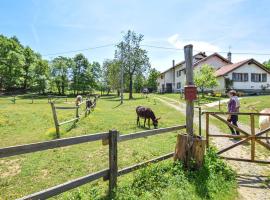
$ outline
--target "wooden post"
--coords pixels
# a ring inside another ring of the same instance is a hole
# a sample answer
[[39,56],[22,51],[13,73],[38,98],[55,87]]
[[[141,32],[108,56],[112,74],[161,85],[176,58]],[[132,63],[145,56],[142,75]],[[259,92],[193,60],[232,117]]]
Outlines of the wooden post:
[[202,115],[201,111],[201,107],[199,107],[199,136],[201,136],[201,115]]
[[[194,102],[193,98],[186,98],[186,130],[187,134],[179,134],[177,138],[176,148],[175,149],[174,160],[181,160],[186,168],[199,168],[202,166],[204,157],[205,147],[205,141],[202,137],[198,137],[194,135],[193,125],[194,115]],[[185,60],[186,68],[186,85],[190,87],[185,88],[185,92],[189,92],[186,89],[194,87],[193,76],[193,54],[192,56],[193,47],[192,45],[188,45],[184,47]],[[195,90],[191,90],[192,93]],[[185,96],[189,93],[185,94]]]
[[34,99],[33,95],[32,94],[32,105],[34,101],[33,99]]
[[[74,117],[79,118],[79,107],[81,106],[77,105],[76,110],[76,116]],[[79,119],[77,119],[76,121],[77,123]]]
[[209,148],[209,115],[210,114],[206,113],[206,147]]
[[56,130],[56,137],[59,138],[60,138],[59,121],[58,123],[58,120],[56,110],[53,102],[49,102],[51,103],[51,105],[53,116],[54,121]]
[[[188,45],[184,47],[185,60],[186,66],[186,85],[194,85],[193,78],[193,47],[192,45]],[[186,103],[186,124],[187,128],[186,129],[188,134],[192,136],[193,134],[193,127],[194,109],[194,102],[192,101],[187,100]]]
[[252,113],[250,116],[251,135],[252,136],[251,143],[251,160],[254,161],[255,157],[255,127],[254,120],[254,116]]
[[13,101],[14,105],[16,102],[16,96],[14,94]]
[[117,157],[118,155],[117,148],[118,132],[115,130],[110,130],[109,133],[109,193],[111,200],[114,195],[115,189],[117,186],[118,164],[117,163],[118,158]]

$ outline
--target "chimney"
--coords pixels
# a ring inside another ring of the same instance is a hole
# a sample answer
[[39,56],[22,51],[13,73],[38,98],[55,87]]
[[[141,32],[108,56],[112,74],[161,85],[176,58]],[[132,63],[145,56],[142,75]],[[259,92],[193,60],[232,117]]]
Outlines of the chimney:
[[175,60],[172,60],[172,65],[174,68],[175,64]]
[[231,53],[230,50],[227,54],[227,58],[231,63]]

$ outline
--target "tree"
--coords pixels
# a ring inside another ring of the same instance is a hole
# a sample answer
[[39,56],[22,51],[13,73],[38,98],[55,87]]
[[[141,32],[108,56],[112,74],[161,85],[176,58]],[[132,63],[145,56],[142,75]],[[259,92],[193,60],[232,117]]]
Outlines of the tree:
[[145,85],[146,80],[145,82],[145,76],[144,78],[143,74],[139,73],[141,74],[136,74],[134,81],[134,86],[135,92],[139,93],[140,92],[141,92],[143,88],[146,84]]
[[68,72],[72,65],[72,59],[66,57],[60,56],[58,57],[53,59],[53,60],[51,63],[51,68],[52,80],[55,84],[59,94],[65,95],[65,89],[67,88],[68,84]]
[[157,80],[160,74],[155,68],[152,68],[149,73],[149,75],[147,79],[147,86],[150,90],[155,91],[157,90]]
[[133,88],[133,79],[134,75],[141,73],[143,73],[149,69],[150,68],[149,59],[147,55],[147,51],[143,49],[141,49],[140,44],[141,43],[143,39],[143,35],[141,34],[137,34],[134,32],[129,30],[123,38],[123,41],[121,42],[117,45],[117,49],[115,53],[115,58],[119,60],[123,65],[124,71],[127,75],[127,78],[129,82],[129,99],[133,98],[132,94]]
[[270,69],[270,59],[267,61],[263,62],[264,66],[269,69]]
[[26,47],[23,52],[25,59],[25,61],[22,67],[23,71],[23,89],[27,89],[29,86],[29,82],[31,79],[33,75],[32,74],[33,71],[36,63],[37,57],[33,50],[29,47]]
[[204,92],[206,88],[209,89],[211,89],[218,85],[218,82],[214,74],[214,70],[213,69],[210,65],[204,64],[200,69],[195,71],[194,81],[197,87],[199,87],[204,98]]
[[32,88],[39,93],[40,93],[44,94],[46,89],[48,85],[49,79],[49,68],[48,61],[44,60],[40,59],[38,59],[37,63],[34,69],[34,74]]

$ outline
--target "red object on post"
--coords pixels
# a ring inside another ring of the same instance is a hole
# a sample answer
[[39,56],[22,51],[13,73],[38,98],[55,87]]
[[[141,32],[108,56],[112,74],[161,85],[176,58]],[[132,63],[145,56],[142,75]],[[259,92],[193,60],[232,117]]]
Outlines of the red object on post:
[[197,99],[197,87],[194,85],[188,85],[184,87],[185,100],[189,101],[193,101]]

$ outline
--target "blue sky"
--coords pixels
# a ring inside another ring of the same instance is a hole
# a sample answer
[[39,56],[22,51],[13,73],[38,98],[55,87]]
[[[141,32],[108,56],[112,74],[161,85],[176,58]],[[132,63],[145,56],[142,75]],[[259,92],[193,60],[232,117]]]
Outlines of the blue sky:
[[[0,0],[0,34],[8,36],[16,35],[24,45],[28,45],[43,55],[116,43],[120,41],[123,34],[128,28],[144,35],[144,44],[148,45],[163,46],[182,49],[185,44],[192,43],[195,49],[201,51],[228,51],[231,45],[232,56],[233,62],[252,57],[260,61],[269,59],[270,55],[259,56],[255,55],[238,55],[233,52],[245,52],[270,53],[270,16],[269,11],[270,1],[264,0],[257,1],[247,0],[207,0],[203,1],[179,0],[169,0],[165,1],[149,0],[74,0]],[[145,47],[148,51],[152,66],[162,71],[170,66],[173,58],[177,62],[183,60],[183,51],[156,49]],[[107,58],[114,58],[114,46],[105,48],[83,51],[90,61],[102,61]],[[61,55],[72,56],[76,53],[60,54]],[[56,55],[43,57],[49,59]]]

